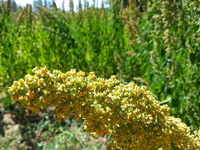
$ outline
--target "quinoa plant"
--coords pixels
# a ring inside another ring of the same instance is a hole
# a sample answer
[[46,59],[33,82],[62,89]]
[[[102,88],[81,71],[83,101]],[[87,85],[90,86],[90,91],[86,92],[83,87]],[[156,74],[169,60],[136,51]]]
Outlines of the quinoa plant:
[[193,150],[200,149],[200,131],[196,131],[191,135],[189,127],[178,118],[169,115],[169,107],[166,105],[161,105],[150,91],[144,86],[138,86],[133,82],[126,84],[122,84],[115,76],[111,76],[109,79],[97,78],[94,72],[90,72],[88,75],[81,71],[71,70],[65,73],[55,69],[52,73],[45,68],[38,69],[37,67],[32,70],[34,75],[27,74],[24,79],[20,79],[19,81],[15,81],[8,91],[12,96],[14,100],[20,101],[23,106],[34,112],[38,112],[50,106],[55,108],[53,112],[58,122],[73,115],[77,119],[84,118],[84,129],[92,135],[111,135],[114,142],[107,146],[107,149],[135,149],[139,150],[148,149],[158,149],[169,150],[178,149]]

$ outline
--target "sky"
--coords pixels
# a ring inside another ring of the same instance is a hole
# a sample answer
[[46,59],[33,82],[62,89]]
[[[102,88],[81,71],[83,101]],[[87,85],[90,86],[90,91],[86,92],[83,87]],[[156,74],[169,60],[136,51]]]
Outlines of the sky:
[[[26,6],[27,3],[30,4],[34,3],[33,2],[33,0],[15,0],[16,3],[21,6]],[[55,0],[55,1],[57,5],[57,7],[62,8],[62,4],[63,0]],[[65,0],[65,10],[69,10],[69,0]],[[75,10],[78,5],[79,0],[73,0],[74,2]],[[100,8],[102,1],[102,0],[97,0],[95,1],[99,3],[97,4],[95,5],[98,5]],[[88,1],[90,5],[93,4],[93,0],[88,0]],[[84,0],[80,0],[83,2],[84,2]]]

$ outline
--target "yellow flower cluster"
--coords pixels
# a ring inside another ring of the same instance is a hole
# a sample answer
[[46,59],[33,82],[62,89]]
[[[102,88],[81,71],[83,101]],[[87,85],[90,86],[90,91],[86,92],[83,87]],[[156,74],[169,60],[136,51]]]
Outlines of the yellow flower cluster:
[[47,68],[34,68],[33,71],[34,75],[26,75],[24,80],[15,81],[8,91],[12,96],[14,100],[17,100],[28,109],[37,112],[50,106],[55,107],[54,113],[57,121],[67,118],[74,115],[76,119],[83,118],[85,124],[84,129],[92,135],[101,135],[108,134],[112,135],[113,141],[106,149],[147,150],[171,150],[175,149],[186,150],[193,150],[200,149],[200,133],[190,134],[189,128],[179,119],[169,116],[169,107],[166,105],[160,105],[151,92],[144,86],[138,86],[134,83],[123,84],[112,75],[109,79],[97,78],[93,72],[91,72],[87,75],[81,71],[77,72],[74,70],[64,73],[58,70],[54,70],[52,74]]

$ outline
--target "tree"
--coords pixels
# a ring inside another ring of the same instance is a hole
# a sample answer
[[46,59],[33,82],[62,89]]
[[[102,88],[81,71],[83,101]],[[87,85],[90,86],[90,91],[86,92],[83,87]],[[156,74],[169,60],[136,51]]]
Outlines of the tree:
[[15,12],[17,11],[17,5],[15,1],[16,0],[12,0],[11,3],[11,10]]
[[44,0],[44,6],[47,7],[47,3],[48,5],[47,1],[48,0]]
[[38,11],[37,6],[43,6],[43,4],[42,0],[34,0],[33,3],[33,11],[37,11],[36,12]]

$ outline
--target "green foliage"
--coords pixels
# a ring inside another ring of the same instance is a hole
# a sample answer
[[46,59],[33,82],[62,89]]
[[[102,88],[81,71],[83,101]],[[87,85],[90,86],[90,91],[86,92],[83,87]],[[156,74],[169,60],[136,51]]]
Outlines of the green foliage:
[[39,133],[41,137],[37,141],[35,148],[43,150],[63,150],[70,149],[68,150],[81,149],[85,150],[94,149],[105,149],[106,146],[105,137],[93,138],[87,133],[83,130],[82,121],[80,120],[69,120],[69,119],[62,122],[57,122],[52,123],[50,115],[45,114],[45,119],[41,120],[35,128],[36,129],[33,128],[38,135]]
[[123,13],[123,17],[127,27],[131,42],[133,43],[131,52],[134,54],[131,61],[135,62],[134,68],[138,66],[137,72],[139,76],[143,78],[148,86],[154,94],[162,100],[169,96],[172,98],[172,103],[170,103],[171,109],[171,113],[177,117],[181,118],[185,122],[193,128],[198,128],[200,124],[199,116],[200,112],[199,105],[200,107],[199,90],[199,64],[200,62],[199,57],[200,51],[199,47],[200,39],[200,29],[198,16],[200,15],[199,2],[194,2],[186,1],[181,9],[179,3],[170,0],[158,1],[148,1],[148,4],[143,3],[146,9],[144,13],[138,13],[136,6],[131,3],[129,8],[125,9]]
[[[71,127],[72,126],[70,130],[63,129],[60,134],[59,134],[51,139],[42,149],[43,150],[67,150],[65,149],[71,150],[78,149],[87,150],[91,150],[91,149],[95,150],[100,149],[104,150],[106,146],[107,145],[101,145],[103,144],[103,140],[106,140],[102,137],[101,137],[98,139],[90,137],[88,133],[84,132],[83,127],[74,126],[74,123],[71,123]],[[102,143],[100,142],[101,140],[102,142]]]
[[10,142],[9,139],[7,139],[3,137],[0,135],[0,144],[2,149],[8,149],[9,147]]

